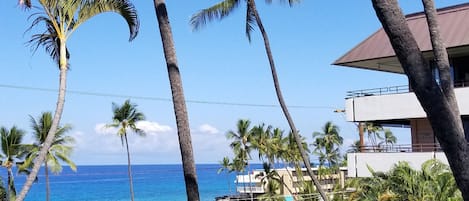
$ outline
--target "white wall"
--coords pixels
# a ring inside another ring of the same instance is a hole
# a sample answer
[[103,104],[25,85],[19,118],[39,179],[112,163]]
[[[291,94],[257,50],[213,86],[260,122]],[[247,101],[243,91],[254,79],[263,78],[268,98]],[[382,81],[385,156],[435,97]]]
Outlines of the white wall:
[[[345,108],[346,106],[346,115],[347,121],[364,121],[383,120],[402,119],[425,118],[427,117],[416,97],[414,93],[404,93],[400,94],[395,94],[376,96],[366,96],[346,99]],[[462,115],[469,115],[469,97],[469,87],[462,88],[456,88],[455,91],[460,111]]]
[[370,177],[371,175],[370,171],[368,170],[367,166],[371,167],[375,172],[379,171],[386,172],[390,170],[393,166],[395,164],[400,161],[407,161],[411,167],[420,171],[422,163],[428,160],[435,158],[448,165],[448,162],[443,152],[403,152],[401,153],[351,153],[347,154],[348,172],[348,177]]

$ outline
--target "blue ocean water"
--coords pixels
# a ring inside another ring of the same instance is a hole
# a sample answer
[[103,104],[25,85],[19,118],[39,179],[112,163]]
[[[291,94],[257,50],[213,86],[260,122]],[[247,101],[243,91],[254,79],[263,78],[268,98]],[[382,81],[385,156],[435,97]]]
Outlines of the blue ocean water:
[[[51,201],[126,201],[130,200],[128,177],[126,165],[110,165],[106,166],[78,166],[78,172],[71,171],[68,167],[64,167],[63,172],[58,175],[50,174]],[[181,165],[132,165],[135,196],[135,201],[180,201],[187,200],[186,196],[185,187]],[[234,193],[234,187],[235,173],[228,174],[226,173],[217,174],[220,165],[215,164],[196,165],[198,177],[200,195],[201,201],[214,201],[215,197]],[[26,201],[32,201],[45,200],[45,184],[44,173],[42,170],[38,177],[38,182],[35,183],[28,194]],[[15,175],[15,182],[18,194],[26,177],[23,175]],[[0,171],[4,183],[6,183],[6,171]]]

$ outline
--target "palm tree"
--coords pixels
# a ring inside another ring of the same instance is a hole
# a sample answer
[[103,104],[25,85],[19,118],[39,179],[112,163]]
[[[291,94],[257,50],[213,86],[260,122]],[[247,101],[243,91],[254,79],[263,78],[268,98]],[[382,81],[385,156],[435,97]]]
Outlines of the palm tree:
[[[71,130],[71,125],[66,125],[62,127],[58,127],[56,132],[51,146],[48,151],[46,158],[44,162],[44,167],[46,186],[46,201],[50,200],[49,170],[54,173],[60,173],[62,170],[62,164],[59,162],[64,162],[74,171],[76,171],[76,166],[74,162],[70,159],[70,155],[73,147],[69,145],[74,144],[74,139],[70,136],[66,136],[66,133]],[[39,152],[43,145],[52,123],[52,114],[49,112],[44,112],[37,120],[30,115],[31,126],[33,130],[33,134],[35,139],[35,143],[31,145],[31,149],[26,157],[25,162],[21,165],[25,168],[30,168],[34,164],[34,160],[38,157]]]
[[[246,26],[245,30],[248,40],[251,41],[251,32],[257,24],[264,40],[264,44],[269,63],[275,89],[278,101],[291,129],[302,157],[303,162],[307,169],[307,171],[321,195],[322,199],[326,201],[328,200],[317,179],[311,169],[309,158],[301,145],[301,140],[283,97],[279,82],[277,73],[267,33],[264,27],[261,19],[256,7],[256,3],[255,0],[245,0],[246,4]],[[230,14],[241,4],[242,0],[224,0],[208,8],[200,11],[191,17],[190,22],[194,30],[198,30],[209,21],[216,19],[223,19]],[[288,0],[290,6],[294,3],[300,0]],[[273,0],[265,0],[269,3]]]
[[274,157],[273,158],[274,151],[272,150],[274,146],[272,143],[272,139],[271,126],[268,126],[266,129],[264,124],[263,124],[256,126],[251,129],[252,138],[251,139],[252,148],[258,151],[259,159],[263,160],[266,159],[269,161],[269,165],[273,165],[274,161],[273,163]]
[[[240,119],[237,124],[237,131],[229,131],[226,135],[227,138],[233,140],[231,144],[230,145],[235,155],[235,160],[239,160],[244,165],[241,170],[241,173],[245,171],[246,166],[249,166],[249,161],[251,158],[250,153],[252,149],[252,144],[251,146],[252,138],[252,130],[250,127],[250,122],[251,121],[247,120]],[[250,188],[251,196],[252,199],[252,188]],[[251,179],[250,175],[248,173],[249,179]]]
[[252,134],[250,126],[250,122],[251,121],[242,119],[238,121],[237,126],[237,131],[229,131],[226,135],[228,139],[232,139],[233,141],[230,145],[230,146],[236,154],[236,158],[238,158],[247,163],[251,158],[250,153],[252,148],[251,143]]
[[285,137],[283,135],[283,130],[282,130],[279,128],[274,128],[272,132],[271,137],[268,144],[270,144],[269,145],[268,149],[271,156],[270,156],[274,162],[274,166],[275,164],[275,159],[279,160],[281,158],[283,149],[284,147]]
[[[256,178],[260,178],[261,181],[264,187],[266,193],[257,197],[259,199],[257,200],[268,201],[283,201],[286,199],[278,194],[283,194],[282,190],[285,185],[286,188],[286,185],[284,184],[282,179],[276,170],[271,168],[270,164],[264,162],[263,165],[264,172],[256,175]],[[288,189],[291,195],[293,193]],[[276,191],[280,191],[279,193]]]
[[363,128],[365,133],[366,132],[368,134],[368,138],[370,142],[373,147],[374,150],[378,144],[377,141],[377,139],[381,139],[382,138],[379,134],[383,129],[381,125],[372,123],[370,122],[366,122]]
[[217,174],[220,174],[222,172],[226,172],[227,180],[230,192],[231,193],[231,183],[228,178],[230,172],[231,173],[233,170],[233,165],[230,161],[230,160],[226,155],[220,162],[221,167],[218,169]]
[[340,157],[340,152],[339,148],[343,143],[343,138],[339,134],[339,128],[330,121],[324,125],[322,132],[314,132],[313,135],[314,141],[313,145],[315,146],[315,152],[320,155],[320,162],[325,163],[323,162],[327,160],[330,167],[336,166]]
[[[303,172],[301,169],[301,165],[302,157],[298,149],[295,138],[292,132],[290,132],[286,137],[281,140],[281,146],[278,157],[282,159],[283,160],[285,164],[284,168],[286,169],[289,174],[291,180],[293,180],[293,176],[287,169],[287,164],[291,165],[295,168],[296,174],[296,178],[300,179],[301,183],[299,184],[303,184],[307,183],[304,180],[303,176]],[[301,142],[303,149],[307,152],[305,153],[310,153],[308,146],[304,137],[300,135]],[[296,189],[294,190],[298,189],[300,188],[294,188]]]
[[198,186],[197,177],[193,152],[189,123],[188,114],[185,102],[184,94],[181,76],[179,70],[175,48],[170,24],[165,2],[164,0],[154,0],[154,5],[157,18],[164,52],[172,96],[174,112],[175,112],[176,122],[180,149],[184,175],[185,183],[186,187],[187,199],[191,201],[196,201],[200,200]]
[[357,140],[353,142],[354,143],[350,145],[348,151],[347,149],[347,153],[356,153],[360,152],[360,140]]
[[38,0],[43,12],[35,15],[36,19],[32,23],[31,28],[37,26],[43,22],[46,28],[43,33],[35,34],[29,42],[33,45],[35,51],[39,46],[43,46],[50,55],[57,63],[60,71],[59,82],[59,90],[56,108],[52,123],[48,134],[34,166],[23,187],[21,192],[17,198],[18,201],[22,201],[25,197],[36,177],[40,167],[46,156],[47,152],[51,145],[60,122],[64,106],[65,98],[67,72],[69,67],[68,60],[70,56],[67,46],[67,41],[73,32],[85,22],[96,15],[106,12],[114,12],[122,16],[126,21],[129,27],[130,32],[130,36],[129,40],[133,40],[137,35],[139,27],[139,23],[136,10],[133,5],[127,0],[75,0],[71,1],[61,0]]
[[16,196],[16,191],[14,183],[14,178],[12,168],[15,165],[19,165],[19,160],[23,157],[26,152],[25,147],[26,146],[22,144],[22,140],[25,134],[24,130],[18,129],[15,125],[10,129],[3,127],[1,127],[0,130],[1,150],[2,152],[0,156],[2,157],[1,165],[7,169],[8,177],[8,187],[6,192],[7,194],[8,200],[15,200]]
[[[385,144],[385,149],[387,149],[388,150],[393,148],[392,146],[397,142],[397,138],[394,135],[391,130],[387,129],[384,129],[384,133],[383,140],[378,144],[380,145]],[[390,145],[391,147],[388,146]]]
[[106,125],[108,127],[118,128],[117,135],[121,138],[122,146],[125,146],[127,154],[128,170],[129,184],[131,199],[133,201],[134,199],[133,181],[132,176],[130,154],[129,149],[127,132],[129,130],[141,136],[145,135],[144,131],[136,127],[136,123],[139,121],[145,120],[145,115],[136,109],[137,105],[130,102],[130,100],[126,100],[122,105],[117,105],[116,103],[112,103],[113,117],[113,123]]

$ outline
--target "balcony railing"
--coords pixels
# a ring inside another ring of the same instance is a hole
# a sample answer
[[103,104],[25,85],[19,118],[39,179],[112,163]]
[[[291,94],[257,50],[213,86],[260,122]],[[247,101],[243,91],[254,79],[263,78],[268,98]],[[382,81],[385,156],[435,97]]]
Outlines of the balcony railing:
[[369,89],[357,90],[351,91],[347,91],[347,98],[361,97],[365,96],[369,96],[382,95],[391,94],[408,93],[409,91],[409,86],[407,85],[402,85],[400,86],[394,86],[378,88]]
[[389,145],[371,146],[360,146],[359,149],[362,152],[376,152],[386,153],[407,152],[428,152],[432,151],[437,152],[443,151],[439,144],[433,143],[426,143],[424,144],[399,144],[395,145],[387,144]]
[[263,193],[265,192],[263,187],[259,186],[245,186],[247,187],[241,186],[237,186],[237,192],[242,193]]
[[[346,98],[353,98],[357,97],[370,96],[383,95],[392,94],[409,93],[410,89],[409,85],[401,85],[399,86],[393,86],[377,88],[367,89],[348,91],[346,93]],[[469,87],[469,81],[465,80],[458,80],[454,82],[454,87],[456,88],[465,87]]]

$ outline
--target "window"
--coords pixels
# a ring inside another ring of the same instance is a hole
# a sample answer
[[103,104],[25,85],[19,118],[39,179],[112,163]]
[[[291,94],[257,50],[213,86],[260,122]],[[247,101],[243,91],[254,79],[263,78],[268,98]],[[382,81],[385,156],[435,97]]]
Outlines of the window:
[[453,79],[454,79],[455,88],[456,87],[468,87],[469,85],[469,56],[466,56],[462,57],[457,57],[452,59],[451,62],[452,66],[454,66],[454,70],[452,70],[454,75]]

